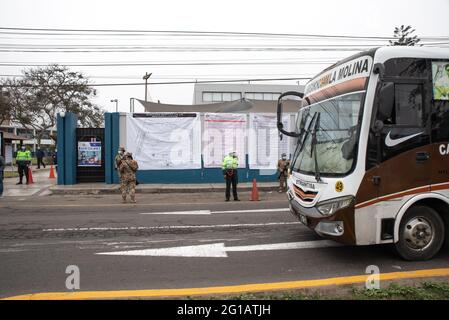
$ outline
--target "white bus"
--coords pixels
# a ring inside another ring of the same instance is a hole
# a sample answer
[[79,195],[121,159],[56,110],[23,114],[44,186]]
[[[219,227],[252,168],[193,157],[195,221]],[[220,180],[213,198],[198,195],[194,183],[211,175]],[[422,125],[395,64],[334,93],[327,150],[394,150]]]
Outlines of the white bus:
[[[278,101],[278,128],[280,132],[297,139],[297,146],[291,162],[289,173],[287,194],[291,211],[304,224],[320,235],[350,245],[394,244],[399,255],[408,260],[423,260],[432,258],[445,244],[449,246],[449,49],[414,47],[390,46],[369,50],[343,60],[323,71],[306,84],[304,95],[294,92],[287,92],[281,95]],[[297,117],[296,132],[286,132],[282,125],[282,98],[289,95],[295,95],[303,98]]]

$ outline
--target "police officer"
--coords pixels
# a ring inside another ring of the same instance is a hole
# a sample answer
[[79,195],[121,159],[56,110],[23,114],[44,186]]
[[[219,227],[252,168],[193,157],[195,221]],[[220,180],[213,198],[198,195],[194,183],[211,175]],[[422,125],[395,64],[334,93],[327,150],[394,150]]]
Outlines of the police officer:
[[282,153],[281,157],[282,158],[278,160],[277,170],[278,168],[279,176],[278,175],[279,183],[279,192],[285,192],[287,189],[287,185],[288,169],[290,165],[290,161],[286,159],[288,158],[287,157],[285,153]]
[[241,201],[238,199],[237,190],[238,177],[237,173],[238,163],[238,158],[236,152],[232,152],[224,158],[222,165],[223,174],[226,181],[226,201],[230,201],[230,189],[232,184],[234,202],[235,201]]
[[25,175],[27,185],[29,182],[29,167],[31,164],[31,153],[28,149],[27,151],[26,148],[23,144],[20,149],[22,150],[17,151],[16,160],[16,162],[18,166],[19,180],[18,185],[23,184],[23,176]]
[[121,183],[122,203],[126,203],[127,195],[130,195],[131,202],[135,203],[136,174],[138,168],[138,164],[133,158],[131,153],[126,152],[123,157],[120,161],[119,169],[120,173]]

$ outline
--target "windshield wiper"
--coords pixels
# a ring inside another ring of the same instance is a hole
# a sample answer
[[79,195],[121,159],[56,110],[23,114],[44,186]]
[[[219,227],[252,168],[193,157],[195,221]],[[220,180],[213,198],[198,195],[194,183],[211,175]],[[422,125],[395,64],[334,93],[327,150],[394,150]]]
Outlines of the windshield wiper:
[[320,126],[320,116],[321,114],[322,113],[318,112],[314,114],[316,115],[317,113],[317,118],[315,122],[314,129],[312,135],[311,155],[312,158],[313,156],[313,152],[315,155],[314,159],[315,165],[315,178],[317,182],[321,182],[322,181],[320,175],[318,166],[317,153],[316,147],[317,143],[317,131]]
[[303,136],[302,140],[298,154],[300,154],[305,144],[306,138],[307,140],[308,135],[310,132],[310,130],[316,116],[317,116],[317,112],[316,114],[315,112],[312,118],[309,123],[308,127],[303,131],[304,135],[304,138]]

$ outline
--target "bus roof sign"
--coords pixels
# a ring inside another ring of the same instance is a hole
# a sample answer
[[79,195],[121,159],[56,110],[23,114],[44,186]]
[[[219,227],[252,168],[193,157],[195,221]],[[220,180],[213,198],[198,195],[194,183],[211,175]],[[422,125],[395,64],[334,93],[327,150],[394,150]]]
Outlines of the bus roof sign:
[[369,77],[373,64],[373,60],[371,56],[363,56],[339,65],[335,67],[313,79],[306,85],[305,90],[305,96],[308,96],[322,90],[353,79]]

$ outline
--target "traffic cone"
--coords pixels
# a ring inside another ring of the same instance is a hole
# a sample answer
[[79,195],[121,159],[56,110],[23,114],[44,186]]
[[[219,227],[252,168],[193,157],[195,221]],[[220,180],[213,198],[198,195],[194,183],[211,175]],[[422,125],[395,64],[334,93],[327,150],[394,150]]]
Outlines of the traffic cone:
[[28,180],[27,184],[32,184],[34,183],[32,173],[31,167],[29,167],[28,170]]
[[49,180],[50,179],[55,179],[56,177],[55,178],[55,174],[54,170],[53,165],[51,165],[50,170]]
[[252,190],[251,199],[249,200],[254,201],[259,201],[259,195],[257,187],[256,179],[253,179],[253,186]]

